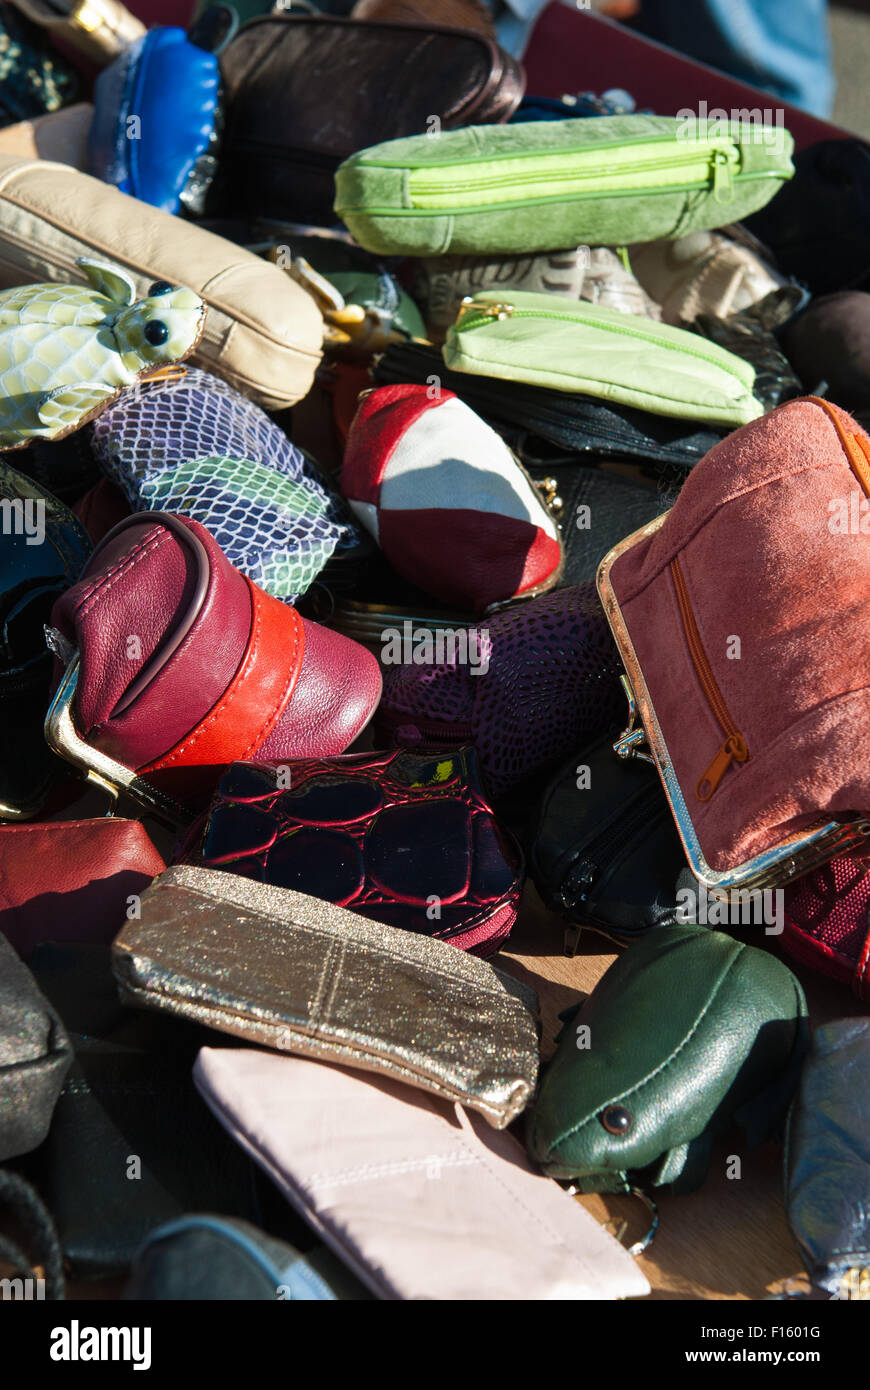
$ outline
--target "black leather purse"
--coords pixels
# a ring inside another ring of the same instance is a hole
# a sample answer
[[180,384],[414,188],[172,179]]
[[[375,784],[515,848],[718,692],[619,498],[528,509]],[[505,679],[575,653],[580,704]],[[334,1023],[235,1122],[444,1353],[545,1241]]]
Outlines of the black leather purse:
[[58,1015],[40,992],[37,983],[4,936],[0,933],[0,1162],[24,1154],[37,1147],[45,1137],[64,1077],[72,1059],[71,1047]]
[[3,532],[0,550],[0,820],[32,816],[41,808],[56,773],[66,770],[50,751],[43,736],[43,724],[50,698],[53,659],[45,644],[44,630],[56,598],[77,579],[92,549],[84,529],[65,506],[35,482],[0,461],[0,504]]
[[221,157],[221,175],[212,198],[212,209],[247,209],[249,213],[328,226],[334,224],[334,173],[339,164],[356,150],[387,140],[426,131],[433,115],[444,128],[505,121],[520,102],[526,82],[520,65],[484,34],[437,25],[381,22],[277,11],[245,23],[220,56],[227,100],[227,122]]
[[525,463],[528,473],[559,525],[563,541],[564,565],[560,587],[594,580],[600,562],[611,548],[673,505],[679,490],[604,468],[589,467],[581,457],[570,455],[539,464]]
[[192,1067],[201,1044],[221,1045],[213,1031],[170,1018],[131,1010],[120,1004],[109,964],[108,946],[39,946],[29,960],[35,975],[67,1026],[76,1057],[59,1098],[46,1142],[18,1166],[39,1190],[56,1222],[69,1275],[86,1280],[125,1272],[143,1241],[159,1225],[201,1208],[263,1224],[262,1185],[251,1161],[214,1119],[192,1084]]
[[527,869],[545,903],[575,927],[572,943],[566,930],[566,949],[575,952],[582,928],[589,927],[625,945],[653,927],[677,923],[677,880],[686,867],[685,857],[659,778],[651,766],[636,759],[621,760],[612,750],[616,730],[578,752],[549,784],[527,834]]

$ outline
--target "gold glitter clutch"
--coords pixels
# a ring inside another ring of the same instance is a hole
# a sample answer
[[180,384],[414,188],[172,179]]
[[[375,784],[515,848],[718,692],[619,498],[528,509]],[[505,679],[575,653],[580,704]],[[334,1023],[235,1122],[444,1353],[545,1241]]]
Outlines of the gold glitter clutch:
[[479,1111],[496,1128],[504,1128],[531,1100],[539,1065],[537,998],[531,989],[453,946],[373,921],[322,900],[217,870],[178,865],[159,876],[141,897],[141,918],[126,923],[113,945],[113,967],[125,1002],[177,1014],[256,1044],[381,1073]]

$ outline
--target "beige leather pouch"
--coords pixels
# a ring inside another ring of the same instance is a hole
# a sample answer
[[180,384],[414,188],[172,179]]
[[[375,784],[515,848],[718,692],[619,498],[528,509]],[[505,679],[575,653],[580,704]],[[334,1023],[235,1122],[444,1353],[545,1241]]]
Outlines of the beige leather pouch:
[[87,102],[72,105],[0,129],[0,154],[55,161],[85,172],[88,168],[87,140],[95,108]]
[[76,263],[77,257],[93,257],[118,264],[132,276],[142,296],[156,280],[192,288],[208,305],[205,332],[191,360],[244,392],[265,409],[278,410],[291,406],[308,392],[321,356],[322,316],[312,298],[282,270],[221,237],[131,197],[106,184],[64,164],[0,154],[0,288],[43,281],[84,283],[86,278]]

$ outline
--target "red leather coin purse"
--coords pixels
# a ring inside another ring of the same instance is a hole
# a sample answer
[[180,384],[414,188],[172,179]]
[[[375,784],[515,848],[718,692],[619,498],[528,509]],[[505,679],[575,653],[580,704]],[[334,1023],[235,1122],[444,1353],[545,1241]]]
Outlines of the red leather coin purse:
[[103,540],[77,583],[58,600],[52,612],[52,643],[67,667],[45,725],[50,746],[115,795],[121,788],[177,823],[190,819],[189,807],[203,804],[228,763],[253,756],[282,758],[330,756],[347,748],[366,725],[380,698],[381,678],[376,658],[352,641],[302,618],[291,606],[271,597],[233,567],[206,529],[194,521],[165,513],[139,513],[121,522]]

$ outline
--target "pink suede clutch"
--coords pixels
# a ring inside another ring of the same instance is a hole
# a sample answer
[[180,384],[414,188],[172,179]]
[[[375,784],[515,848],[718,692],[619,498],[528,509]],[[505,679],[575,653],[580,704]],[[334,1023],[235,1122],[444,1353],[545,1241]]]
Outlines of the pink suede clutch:
[[389,1300],[604,1300],[648,1294],[649,1284],[629,1253],[553,1180],[534,1171],[521,1144],[508,1131],[495,1131],[480,1118],[402,1084],[299,1057],[282,1056],[257,1049],[202,1048],[193,1071],[197,1088],[218,1119],[264,1170],[319,1235],[378,1298]]
[[727,874],[748,863],[779,866],[779,879],[794,871],[784,847],[817,826],[858,821],[829,830],[815,862],[868,833],[860,818],[870,813],[870,766],[864,753],[870,740],[870,438],[846,412],[821,399],[805,398],[787,404],[729,435],[697,464],[670,513],[619,545],[602,563],[598,585],[685,843],[694,837],[711,871]]

